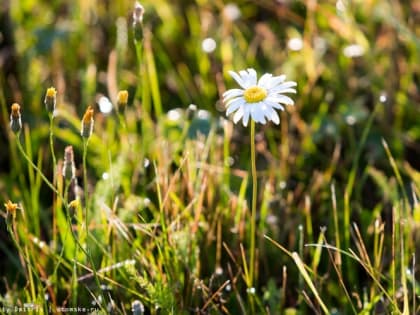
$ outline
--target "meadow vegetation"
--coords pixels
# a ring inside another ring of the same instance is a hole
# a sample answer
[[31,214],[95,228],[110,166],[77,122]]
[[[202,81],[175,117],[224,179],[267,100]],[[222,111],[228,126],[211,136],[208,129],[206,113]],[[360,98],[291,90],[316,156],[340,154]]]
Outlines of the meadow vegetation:
[[[414,1],[357,0],[353,1],[223,0],[146,0],[141,3],[145,10],[143,17],[133,1],[56,0],[50,1],[3,1],[0,10],[0,117],[1,121],[0,184],[0,314],[12,309],[35,314],[67,312],[110,314],[419,314],[420,197],[420,6]],[[237,85],[227,71],[237,71],[253,67],[259,73],[286,74],[287,79],[297,82],[297,93],[291,96],[296,103],[280,113],[280,124],[256,124],[254,140],[247,128],[226,117],[222,94]],[[251,176],[251,142],[255,141],[256,177]],[[258,185],[255,218],[251,214],[254,179]],[[255,237],[255,258],[251,252],[251,238]]]

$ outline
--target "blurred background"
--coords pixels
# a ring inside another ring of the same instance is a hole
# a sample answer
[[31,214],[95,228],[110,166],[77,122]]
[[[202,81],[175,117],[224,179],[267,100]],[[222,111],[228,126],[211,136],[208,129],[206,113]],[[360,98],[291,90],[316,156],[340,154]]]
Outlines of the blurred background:
[[[216,115],[222,115],[223,107],[220,103],[220,95],[226,89],[225,82],[231,87],[233,82],[226,76],[227,71],[253,67],[261,73],[287,74],[288,79],[298,82],[299,96],[291,119],[296,135],[305,138],[303,154],[308,156],[319,147],[324,154],[312,159],[307,159],[308,167],[322,164],[325,157],[330,157],[335,143],[341,143],[341,150],[353,152],[363,124],[376,106],[378,111],[370,137],[367,157],[373,162],[379,162],[382,156],[380,138],[386,137],[398,156],[404,157],[418,169],[419,105],[419,5],[417,1],[233,1],[158,1],[145,1],[144,36],[146,44],[152,46],[162,101],[165,111],[178,107],[185,108],[192,102]],[[42,121],[42,100],[47,86],[54,85],[58,90],[59,104],[69,104],[80,116],[87,104],[96,104],[102,94],[114,102],[117,89],[128,89],[133,98],[138,73],[131,29],[133,1],[13,1],[3,0],[1,10],[1,42],[0,55],[2,103],[8,106],[13,102],[21,102],[27,123],[38,128]],[[4,141],[8,117],[3,115],[2,136]],[[5,166],[8,158],[3,152],[0,158]]]

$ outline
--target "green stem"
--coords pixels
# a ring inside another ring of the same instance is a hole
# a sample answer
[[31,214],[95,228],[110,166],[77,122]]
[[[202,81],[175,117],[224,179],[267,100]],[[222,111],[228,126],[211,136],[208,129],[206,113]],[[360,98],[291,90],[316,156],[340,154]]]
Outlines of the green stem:
[[18,234],[16,226],[16,223],[14,219],[12,219],[12,222],[7,222],[7,228],[10,234],[12,240],[18,251],[27,265],[25,269],[27,272],[26,276],[29,283],[31,297],[33,301],[37,301],[36,288],[34,280],[34,275],[38,284],[42,283],[38,274],[34,266],[31,261],[28,251],[27,247],[22,248],[18,240]]
[[[48,114],[50,122],[49,135],[49,142],[53,165],[53,173],[52,182],[55,186],[57,184],[56,180],[57,172],[57,165],[55,153],[54,149],[53,136],[53,127],[54,113],[52,112]],[[53,201],[52,214],[52,232],[53,230],[52,237],[52,244],[54,244],[54,251],[57,247],[57,239],[56,218],[57,214],[56,216],[55,198],[53,198],[54,202]],[[54,272],[54,280],[56,280],[56,272]],[[64,206],[67,204],[67,200],[65,197],[65,201]],[[54,281],[55,286],[56,285],[57,281]]]
[[142,60],[143,58],[143,46],[142,41],[134,41],[135,47],[136,56],[138,64],[138,80],[137,87],[136,91],[135,98],[140,97],[140,92],[142,89],[142,83],[144,68]]
[[256,217],[257,195],[257,177],[256,164],[255,141],[255,122],[251,120],[250,136],[251,148],[251,164],[252,170],[251,168],[252,176],[252,198],[251,219],[250,242],[250,267],[249,265],[250,271],[249,282],[248,284],[249,288],[253,288],[254,284],[255,255],[255,250],[256,228]]
[[85,208],[85,221],[86,235],[86,239],[87,241],[88,231],[88,220],[89,204],[89,200],[87,184],[87,170],[86,163],[88,144],[88,139],[84,138],[83,139],[83,186],[84,190]]
[[84,185],[83,183],[84,188],[85,208],[85,216],[86,246],[86,250],[81,245],[78,240],[76,240],[82,250],[86,255],[88,259],[91,264],[91,269],[92,269],[95,282],[102,297],[102,301],[106,301],[105,297],[101,290],[100,283],[96,268],[88,245],[89,237],[89,211],[90,205],[88,193],[87,182],[87,169],[86,162],[89,138],[83,138],[83,177]]
[[40,169],[35,165],[31,159],[26,153],[22,146],[21,142],[20,141],[20,132],[16,134],[16,142],[19,150],[24,157],[30,164],[40,175],[43,180],[47,185],[55,194],[61,198],[64,204],[66,204],[65,203],[61,195],[51,182],[47,179]]
[[49,114],[50,124],[50,134],[49,138],[51,154],[53,162],[53,182],[55,182],[56,175],[56,171],[57,165],[55,153],[54,149],[53,138],[54,135],[53,130],[53,126],[54,114],[52,113]]

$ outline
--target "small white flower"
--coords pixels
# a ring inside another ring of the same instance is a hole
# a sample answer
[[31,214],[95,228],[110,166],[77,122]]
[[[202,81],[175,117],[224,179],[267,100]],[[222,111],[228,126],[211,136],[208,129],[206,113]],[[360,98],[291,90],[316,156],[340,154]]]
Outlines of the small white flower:
[[257,74],[255,70],[251,68],[249,69],[240,71],[237,73],[233,71],[228,71],[232,77],[243,89],[230,89],[223,94],[223,101],[226,106],[226,114],[227,116],[234,112],[233,119],[235,124],[242,118],[243,125],[247,126],[250,117],[256,122],[264,124],[268,121],[272,121],[276,124],[281,123],[277,113],[274,109],[285,110],[281,104],[288,105],[294,105],[294,101],[289,97],[282,94],[285,93],[297,93],[294,87],[298,84],[293,81],[285,81],[286,75],[274,76],[272,74],[266,73],[257,81]]

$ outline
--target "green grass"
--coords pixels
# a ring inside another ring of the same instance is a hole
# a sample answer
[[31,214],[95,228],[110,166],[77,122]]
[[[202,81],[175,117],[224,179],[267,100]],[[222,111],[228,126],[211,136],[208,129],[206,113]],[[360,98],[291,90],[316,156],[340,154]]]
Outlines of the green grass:
[[[369,1],[283,1],[234,1],[242,14],[236,21],[227,18],[225,1],[146,1],[141,38],[133,39],[132,22],[133,1],[24,1],[10,1],[8,11],[1,12],[0,81],[2,148],[0,155],[0,203],[10,200],[19,205],[15,218],[0,209],[0,245],[1,255],[0,314],[19,307],[32,314],[53,312],[65,308],[85,308],[84,313],[141,314],[142,310],[131,311],[133,302],[140,301],[146,314],[419,314],[420,174],[419,42],[418,9],[413,2]],[[294,106],[281,113],[280,126],[255,124],[256,178],[252,169],[250,130],[225,117],[221,94],[235,85],[227,71],[250,68],[279,75],[283,73],[298,83]],[[77,186],[71,184],[61,175],[65,147],[72,144],[75,155]],[[80,136],[81,120],[88,104],[94,107],[94,132],[87,142]],[[23,129],[16,135],[9,128],[10,105],[15,102],[21,105]],[[57,110],[53,120],[43,105],[46,90],[53,85],[57,90]],[[129,100],[124,112],[116,109],[118,90],[128,90]],[[215,52],[204,53],[200,43],[209,36],[218,43]],[[101,112],[98,101],[104,95],[115,106],[111,113]],[[253,187],[257,187],[256,216],[252,214]],[[291,38],[300,38],[298,50],[289,49]],[[354,52],[363,51],[360,56],[346,57],[351,44]]]

